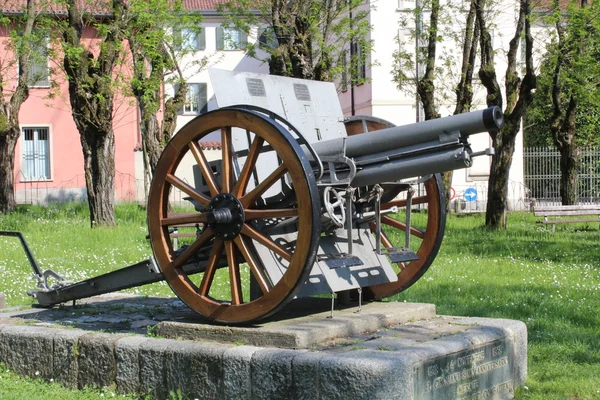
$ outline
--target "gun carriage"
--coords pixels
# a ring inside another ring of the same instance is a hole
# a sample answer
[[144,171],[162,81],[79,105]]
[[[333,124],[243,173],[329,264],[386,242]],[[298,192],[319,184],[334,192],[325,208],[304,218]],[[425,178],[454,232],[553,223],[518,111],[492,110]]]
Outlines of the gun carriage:
[[[374,117],[343,117],[333,84],[218,70],[211,70],[211,81],[220,108],[198,116],[185,125],[166,146],[155,171],[148,202],[148,226],[153,256],[147,261],[75,284],[66,281],[53,271],[42,272],[28,250],[28,256],[39,282],[39,290],[28,291],[44,306],[164,280],[185,304],[208,319],[223,323],[245,323],[270,316],[294,298],[351,291],[370,300],[390,296],[409,287],[425,273],[438,253],[445,229],[445,197],[439,173],[471,166],[473,156],[491,154],[491,148],[474,154],[467,139],[472,134],[500,129],[503,112],[494,108],[398,127]],[[221,150],[216,158],[201,143],[213,139],[221,140]],[[186,242],[175,228],[193,225],[196,231]],[[183,210],[177,200],[184,197],[195,206]],[[58,282],[50,286],[49,277]]]

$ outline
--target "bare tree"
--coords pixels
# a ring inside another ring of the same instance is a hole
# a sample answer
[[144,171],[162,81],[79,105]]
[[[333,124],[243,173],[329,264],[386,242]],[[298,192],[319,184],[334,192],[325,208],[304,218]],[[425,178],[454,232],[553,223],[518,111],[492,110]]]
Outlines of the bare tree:
[[[520,0],[518,17],[513,35],[509,43],[505,76],[506,105],[504,101],[503,93],[497,78],[495,62],[495,54],[492,44],[490,28],[487,22],[486,4],[485,0],[476,0],[476,18],[480,32],[481,64],[478,75],[487,91],[486,101],[488,106],[498,106],[504,109],[504,126],[497,132],[491,133],[493,146],[495,154],[492,158],[488,188],[488,196],[485,225],[491,229],[504,229],[506,225],[505,212],[507,208],[508,178],[515,146],[516,137],[521,127],[521,120],[526,109],[533,99],[533,91],[536,87],[536,76],[533,65],[533,38],[531,32],[531,10],[530,0]],[[525,45],[525,74],[520,78],[517,68],[518,64],[517,58],[519,46],[523,37]]]

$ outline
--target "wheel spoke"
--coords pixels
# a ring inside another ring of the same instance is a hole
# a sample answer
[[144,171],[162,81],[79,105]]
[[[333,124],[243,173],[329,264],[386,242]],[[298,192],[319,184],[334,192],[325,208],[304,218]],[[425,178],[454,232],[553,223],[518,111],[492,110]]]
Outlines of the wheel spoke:
[[215,239],[208,262],[208,264],[205,270],[202,280],[198,289],[198,293],[202,296],[207,296],[210,290],[219,261],[223,252],[224,245],[223,241],[219,239]]
[[184,224],[203,223],[207,222],[207,215],[199,213],[178,213],[165,218],[161,218],[160,223],[163,226],[180,225]]
[[176,258],[169,264],[168,268],[174,269],[183,266],[203,245],[209,240],[213,237],[213,232],[211,228],[207,227],[199,237]]
[[232,241],[225,241],[225,247],[229,269],[230,282],[231,290],[232,304],[239,305],[243,302],[240,276],[239,265],[236,254],[236,250]]
[[250,147],[249,152],[242,170],[240,174],[239,178],[234,187],[232,191],[232,194],[239,197],[244,193],[246,189],[260,153],[260,150],[264,142],[264,139],[256,135]]
[[232,160],[233,155],[232,148],[232,142],[231,127],[225,127],[221,129],[222,160],[222,181],[221,188],[223,193],[231,193],[231,181],[233,169]]
[[250,192],[243,196],[240,200],[245,209],[251,205],[266,191],[279,179],[287,172],[287,167],[282,163],[277,169],[272,172],[269,176]]
[[244,224],[241,233],[253,239],[262,244],[270,250],[274,252],[280,256],[284,259],[289,262],[291,259],[292,255],[285,249],[270,239],[254,229],[248,224]]
[[[390,226],[403,231],[406,231],[406,224],[403,223],[395,219],[388,216],[383,216],[381,220],[383,224],[384,223]],[[420,238],[423,239],[425,235],[425,232],[419,229],[415,228],[411,226],[410,229],[410,234]]]
[[274,209],[262,210],[252,209],[244,210],[246,220],[264,219],[271,218],[280,218],[293,217],[298,216],[298,210],[294,208],[295,209]]
[[211,196],[214,197],[220,192],[220,190],[215,180],[215,177],[213,172],[197,142],[191,141],[188,146],[193,154],[197,164],[206,182],[210,192]]
[[171,174],[167,174],[166,181],[176,187],[183,192],[187,194],[194,200],[198,202],[205,207],[209,205],[211,199],[197,192],[194,188],[175,176]]
[[[403,199],[401,200],[397,200],[391,201],[381,205],[381,209],[390,208],[394,206],[401,207],[406,207],[407,203],[407,199]],[[426,204],[430,201],[429,200],[428,196],[420,196],[416,197],[414,197],[411,201],[412,205],[422,204]]]
[[240,235],[234,239],[234,241],[249,266],[252,273],[260,287],[263,294],[267,294],[271,290],[272,286],[268,278],[265,273],[261,262],[257,260],[251,252],[246,243],[244,239]]

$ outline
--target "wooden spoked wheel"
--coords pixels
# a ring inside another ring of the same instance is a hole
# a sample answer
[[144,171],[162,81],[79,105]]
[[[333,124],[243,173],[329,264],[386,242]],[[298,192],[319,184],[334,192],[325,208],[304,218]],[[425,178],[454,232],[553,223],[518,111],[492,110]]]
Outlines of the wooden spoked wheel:
[[[418,190],[413,194],[412,201],[413,208],[419,207],[423,212],[417,213],[412,212],[410,231],[410,248],[417,253],[418,259],[413,261],[397,263],[396,268],[398,281],[364,288],[363,293],[366,299],[378,299],[388,297],[405,290],[422,277],[434,260],[440,248],[445,228],[446,218],[445,201],[441,176],[435,173],[431,178],[424,182],[420,194]],[[405,218],[407,203],[406,197],[400,196],[395,199],[381,204],[382,212],[395,206],[399,209],[399,213],[383,215],[381,219],[382,225],[382,247],[391,247],[404,246],[405,242],[406,229]],[[346,128],[349,135],[360,134],[366,131],[374,131],[394,126],[390,123],[377,118],[357,116],[346,120]],[[371,228],[374,232],[374,223]]]
[[[167,282],[180,299],[195,311],[212,320],[227,323],[239,323],[263,318],[275,312],[292,299],[309,274],[314,261],[320,228],[318,192],[311,168],[305,154],[290,134],[277,123],[259,112],[230,108],[213,111],[195,118],[177,133],[167,145],[158,163],[150,191],[148,206],[148,223],[154,256]],[[182,225],[197,225],[198,233],[179,249],[175,248],[170,229]],[[220,135],[222,148],[216,160],[210,161],[210,153],[198,143],[213,131]],[[272,273],[257,254],[260,245],[280,260],[276,273]],[[272,234],[274,224],[283,222],[297,239],[287,241]],[[197,208],[182,211],[179,199],[189,197]],[[190,184],[190,167],[196,168],[196,186]],[[250,298],[250,284],[258,286]]]

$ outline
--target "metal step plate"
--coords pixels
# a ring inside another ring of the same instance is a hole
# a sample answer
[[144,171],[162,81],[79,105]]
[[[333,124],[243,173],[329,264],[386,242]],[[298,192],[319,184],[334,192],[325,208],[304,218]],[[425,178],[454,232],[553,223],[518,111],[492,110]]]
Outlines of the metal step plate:
[[356,256],[344,253],[333,253],[327,254],[317,255],[317,260],[324,263],[331,269],[358,266],[365,265],[360,258]]
[[409,249],[402,247],[393,247],[389,248],[381,248],[381,254],[388,257],[392,263],[407,262],[413,261],[419,259],[418,255],[413,251]]

